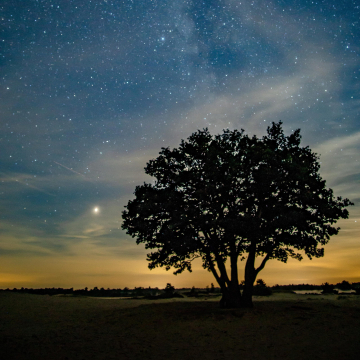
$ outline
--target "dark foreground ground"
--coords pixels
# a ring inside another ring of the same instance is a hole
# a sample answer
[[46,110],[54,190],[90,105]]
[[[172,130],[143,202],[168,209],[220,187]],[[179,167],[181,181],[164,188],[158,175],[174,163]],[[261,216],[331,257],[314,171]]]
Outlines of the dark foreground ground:
[[337,359],[360,359],[360,296],[313,296],[285,294],[275,294],[265,300],[255,300],[255,307],[251,309],[224,310],[219,308],[217,301],[205,300],[184,299],[153,301],[140,300],[99,299],[76,297],[63,297],[5,293],[0,293],[0,359],[78,359],[198,359]]

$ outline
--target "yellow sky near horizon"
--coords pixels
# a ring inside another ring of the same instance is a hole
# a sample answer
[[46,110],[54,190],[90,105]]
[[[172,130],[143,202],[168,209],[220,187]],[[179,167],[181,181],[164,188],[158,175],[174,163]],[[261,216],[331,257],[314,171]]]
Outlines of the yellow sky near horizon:
[[[173,275],[171,270],[167,272],[163,267],[150,271],[147,266],[146,251],[143,245],[136,245],[133,239],[133,243],[129,242],[128,251],[133,256],[123,257],[118,253],[112,254],[112,249],[104,249],[101,253],[96,245],[82,243],[73,247],[71,255],[63,255],[23,257],[3,257],[1,269],[7,269],[0,272],[0,288],[18,288],[22,287],[33,288],[49,287],[78,288],[92,287],[116,288],[153,287],[164,288],[168,282],[177,288],[193,286],[203,288],[212,283],[217,286],[216,282],[212,274],[202,268],[200,260],[194,262],[193,273],[185,272],[179,275]],[[281,285],[306,283],[319,285],[325,282],[336,283],[346,280],[350,282],[360,282],[360,272],[358,256],[360,252],[360,244],[356,237],[357,222],[352,215],[349,219],[339,221],[339,226],[345,227],[337,236],[333,236],[325,247],[325,257],[309,260],[306,256],[301,262],[291,259],[285,264],[275,260],[269,260],[264,268],[257,277],[262,279],[270,286],[277,284]],[[243,278],[245,262],[239,262],[239,279]],[[258,264],[261,259],[257,259]]]

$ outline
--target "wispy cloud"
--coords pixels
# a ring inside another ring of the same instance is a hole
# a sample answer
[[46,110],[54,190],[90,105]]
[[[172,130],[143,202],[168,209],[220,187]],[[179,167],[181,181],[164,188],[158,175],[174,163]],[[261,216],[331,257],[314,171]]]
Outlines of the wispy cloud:
[[358,187],[360,179],[360,161],[359,157],[360,149],[360,132],[358,132],[347,136],[337,137],[324,142],[314,149],[320,156],[321,167],[320,172],[324,179],[327,180],[328,185],[335,188],[336,192],[342,195],[353,199],[355,198],[359,198],[359,191]]

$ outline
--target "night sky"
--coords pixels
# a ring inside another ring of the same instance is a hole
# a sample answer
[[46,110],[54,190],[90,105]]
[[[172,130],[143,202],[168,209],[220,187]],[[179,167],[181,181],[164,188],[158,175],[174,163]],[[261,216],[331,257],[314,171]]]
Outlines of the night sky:
[[[148,271],[145,248],[121,230],[121,215],[136,186],[152,179],[143,173],[146,162],[156,157],[162,147],[176,147],[194,131],[208,127],[213,134],[221,133],[223,128],[244,129],[248,134],[262,136],[272,121],[283,121],[286,135],[300,127],[303,144],[320,155],[321,174],[337,196],[347,197],[356,204],[349,209],[351,217],[338,223],[342,229],[325,248],[325,258],[299,261],[291,260],[286,265],[272,259],[258,276],[270,284],[338,282],[342,280],[359,281],[360,165],[359,159],[360,137],[360,3],[356,0],[297,1],[289,0],[261,1],[209,0],[205,1],[163,0],[142,1],[2,0],[0,9],[0,287],[104,287],[165,286],[168,281],[177,287],[209,285],[216,280],[197,263],[194,272],[176,276],[162,269]],[[243,262],[240,266],[240,279],[244,266]]]

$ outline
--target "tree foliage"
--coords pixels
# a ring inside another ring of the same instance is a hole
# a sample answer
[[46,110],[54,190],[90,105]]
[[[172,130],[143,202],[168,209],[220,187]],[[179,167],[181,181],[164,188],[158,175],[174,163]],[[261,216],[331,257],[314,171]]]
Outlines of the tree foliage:
[[[168,270],[173,266],[176,275],[186,270],[191,271],[192,261],[201,257],[204,268],[212,272],[223,293],[222,305],[227,307],[240,306],[251,306],[252,288],[257,276],[270,258],[285,262],[290,257],[301,260],[304,254],[310,258],[324,256],[324,245],[340,230],[333,224],[340,218],[348,218],[347,206],[352,204],[348,199],[335,198],[331,189],[327,189],[319,173],[318,156],[307,147],[300,147],[300,129],[288,136],[284,135],[281,121],[267,128],[267,135],[261,138],[248,136],[243,130],[224,130],[222,134],[212,136],[207,129],[193,133],[186,141],[182,140],[178,149],[163,148],[157,158],[148,162],[145,172],[156,179],[154,184],[145,183],[135,188],[135,199],[129,201],[123,214],[123,227],[139,244],[144,243],[146,248],[152,251],[148,254],[149,268],[164,267]],[[246,260],[245,271],[245,285],[242,295],[239,290],[238,267],[239,260]],[[255,259],[259,255],[262,259],[261,264],[255,268]],[[226,265],[227,259],[229,263],[229,274]]]

